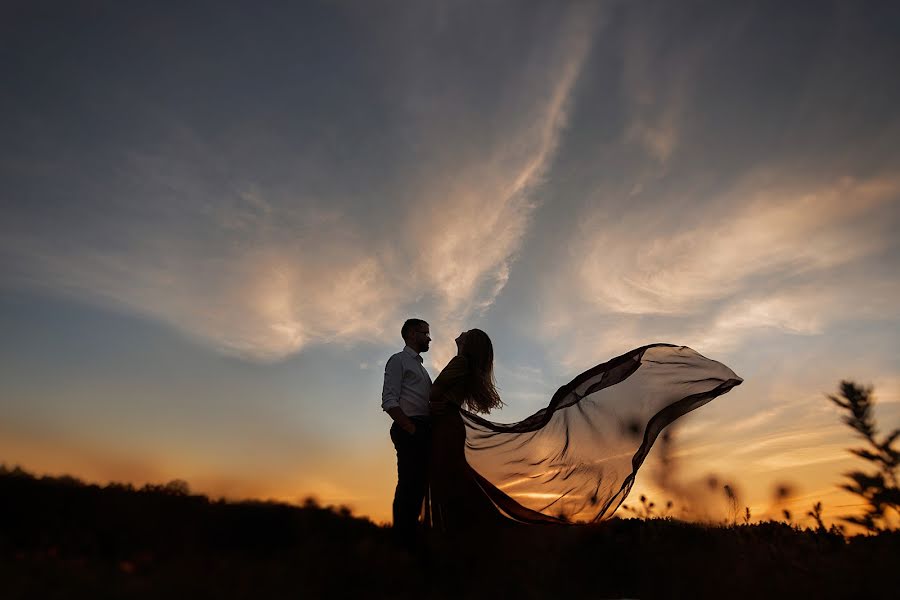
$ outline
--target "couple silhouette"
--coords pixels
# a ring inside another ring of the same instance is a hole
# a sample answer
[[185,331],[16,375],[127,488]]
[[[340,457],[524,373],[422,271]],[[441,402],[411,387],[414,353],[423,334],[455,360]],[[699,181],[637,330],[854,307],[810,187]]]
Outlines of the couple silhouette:
[[590,368],[559,388],[545,407],[517,423],[500,424],[482,417],[503,405],[495,385],[493,371],[494,352],[490,337],[480,329],[465,330],[456,337],[457,352],[433,382],[421,358],[432,342],[428,322],[413,317],[404,323],[400,332],[406,346],[386,362],[381,408],[393,419],[390,434],[397,453],[397,483],[393,504],[393,531],[398,545],[414,550],[420,524],[446,534],[526,524],[566,524],[596,522],[612,515],[630,491],[638,471],[657,437],[668,424],[743,382],[730,368],[687,347],[660,343],[643,346]]

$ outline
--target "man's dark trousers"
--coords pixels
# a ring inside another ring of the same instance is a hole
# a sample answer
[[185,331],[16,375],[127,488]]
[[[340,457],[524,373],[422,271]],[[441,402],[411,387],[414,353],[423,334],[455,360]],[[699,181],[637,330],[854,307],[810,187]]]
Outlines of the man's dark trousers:
[[416,542],[416,533],[418,518],[421,512],[427,486],[431,436],[430,420],[426,417],[411,417],[416,426],[416,433],[410,434],[394,423],[391,428],[390,434],[397,453],[398,479],[393,505],[393,531],[396,542],[410,550],[414,549]]

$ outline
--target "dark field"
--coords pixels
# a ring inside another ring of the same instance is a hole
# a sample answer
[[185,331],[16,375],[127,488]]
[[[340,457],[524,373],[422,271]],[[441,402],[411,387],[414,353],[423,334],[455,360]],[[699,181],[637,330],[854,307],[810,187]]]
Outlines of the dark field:
[[186,487],[171,485],[134,490],[128,486],[89,486],[68,478],[35,478],[21,471],[0,473],[0,577],[2,598],[290,598],[344,597],[527,598],[895,598],[900,564],[900,532],[845,538],[837,533],[799,529],[777,522],[714,528],[672,520],[614,520],[595,526],[521,528],[455,540],[430,538],[427,551],[413,558],[391,545],[389,531],[341,510],[320,507],[311,502],[302,507],[268,503],[225,503],[186,493]]

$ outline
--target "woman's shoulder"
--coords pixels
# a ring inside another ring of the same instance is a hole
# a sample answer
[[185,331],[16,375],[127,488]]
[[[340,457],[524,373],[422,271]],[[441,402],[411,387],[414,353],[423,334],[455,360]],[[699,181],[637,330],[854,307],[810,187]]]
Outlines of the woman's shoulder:
[[447,367],[449,369],[464,371],[468,370],[469,366],[469,361],[465,356],[461,355],[455,355],[448,364]]
[[459,378],[465,375],[468,370],[468,360],[463,356],[457,355],[452,358],[440,373],[438,377],[442,382],[451,381]]

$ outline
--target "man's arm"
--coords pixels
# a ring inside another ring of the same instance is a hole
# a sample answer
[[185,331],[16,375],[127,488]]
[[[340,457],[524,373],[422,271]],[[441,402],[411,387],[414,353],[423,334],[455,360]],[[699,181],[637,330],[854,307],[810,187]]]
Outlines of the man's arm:
[[406,431],[411,434],[415,433],[416,429],[415,423],[403,412],[399,406],[387,410],[388,413],[399,426]]
[[399,356],[393,355],[388,361],[385,367],[385,373],[382,397],[382,407],[400,427],[409,433],[414,433],[416,429],[414,422],[400,409],[399,398],[402,381],[403,371],[401,360]]

